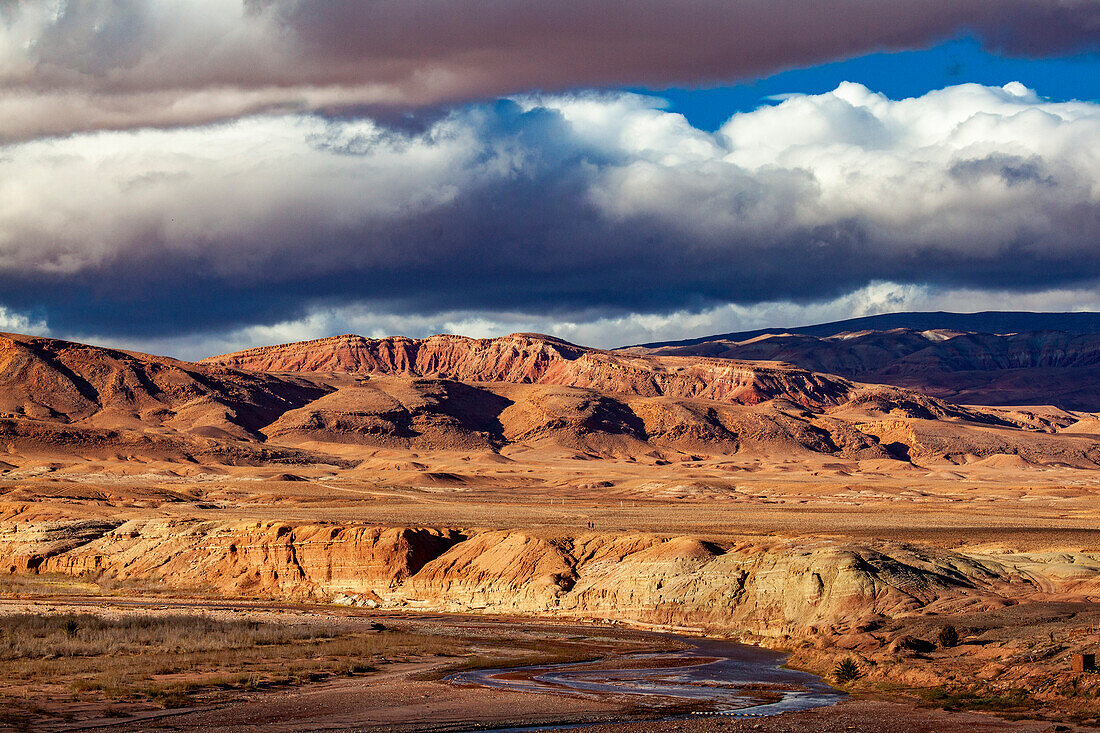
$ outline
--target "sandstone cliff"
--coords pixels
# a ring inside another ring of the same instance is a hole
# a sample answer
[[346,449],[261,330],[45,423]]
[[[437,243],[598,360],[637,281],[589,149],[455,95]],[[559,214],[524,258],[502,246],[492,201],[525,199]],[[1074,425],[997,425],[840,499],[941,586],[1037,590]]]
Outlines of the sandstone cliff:
[[511,614],[535,614],[696,627],[725,632],[749,632],[770,637],[855,634],[868,620],[981,607],[995,608],[1057,593],[1088,597],[1100,595],[1100,559],[1084,553],[1009,554],[999,555],[948,551],[888,542],[863,543],[808,539],[753,539],[722,547],[696,538],[630,534],[555,535],[538,532],[385,527],[352,525],[141,520],[122,523],[9,523],[0,530],[0,556],[8,558],[6,572],[55,572],[103,579],[155,581],[176,589],[270,598],[326,600],[385,608]]

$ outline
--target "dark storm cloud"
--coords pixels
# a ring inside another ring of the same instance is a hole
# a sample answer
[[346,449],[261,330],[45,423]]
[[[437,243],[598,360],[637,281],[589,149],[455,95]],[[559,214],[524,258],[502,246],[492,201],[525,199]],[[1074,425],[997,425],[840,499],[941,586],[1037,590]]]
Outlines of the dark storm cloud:
[[1025,158],[1014,155],[992,154],[982,158],[961,160],[950,167],[949,174],[958,180],[971,184],[975,183],[985,176],[995,176],[1008,185],[1027,184],[1057,185],[1056,178],[1046,173],[1043,168],[1043,161],[1037,157]]
[[281,109],[315,110],[364,105],[402,109],[499,96],[534,89],[551,91],[594,86],[701,84],[734,80],[879,50],[921,47],[957,33],[973,33],[989,46],[1011,53],[1038,55],[1096,48],[1100,38],[1100,6],[1090,0],[877,0],[699,0],[688,4],[674,0],[597,0],[441,2],[434,0],[251,0],[242,4],[219,0],[184,0],[168,3],[133,0],[72,0],[57,4],[7,1],[0,25],[0,135],[9,140],[81,130],[195,123]]
[[959,86],[897,103],[850,83],[829,94],[798,98],[735,117],[716,134],[705,133],[640,97],[576,95],[469,107],[403,131],[366,120],[293,116],[254,118],[198,129],[123,132],[9,146],[0,156],[0,193],[10,204],[0,211],[0,305],[44,317],[57,332],[125,335],[215,331],[302,318],[319,307],[364,304],[390,314],[454,311],[533,314],[565,320],[781,300],[811,302],[851,293],[876,281],[1027,290],[1067,286],[1100,277],[1100,203],[1100,104],[1043,102],[1021,87]]

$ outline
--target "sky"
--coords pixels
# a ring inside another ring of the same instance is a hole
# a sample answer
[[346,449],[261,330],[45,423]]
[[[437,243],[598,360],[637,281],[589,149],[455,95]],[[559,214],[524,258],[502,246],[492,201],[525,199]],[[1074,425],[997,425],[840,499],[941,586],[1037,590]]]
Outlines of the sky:
[[259,345],[348,333],[420,336],[445,332],[485,337],[532,330],[603,348],[772,326],[792,326],[897,310],[1100,310],[1100,1],[1078,0],[679,0],[484,0],[476,4],[426,0],[0,0],[0,328],[193,358]]

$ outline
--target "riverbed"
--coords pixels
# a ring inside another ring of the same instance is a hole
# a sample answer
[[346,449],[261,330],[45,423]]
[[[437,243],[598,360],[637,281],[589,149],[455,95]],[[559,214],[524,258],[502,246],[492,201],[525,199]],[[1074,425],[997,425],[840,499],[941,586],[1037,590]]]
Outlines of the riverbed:
[[649,703],[665,708],[678,702],[691,712],[740,716],[760,716],[799,711],[835,704],[845,696],[813,675],[783,667],[784,656],[774,651],[729,641],[664,635],[664,640],[681,643],[685,648],[679,651],[628,655],[604,661],[465,671],[444,678],[455,685],[474,686],[534,694],[570,695],[580,698],[601,699],[610,697],[643,706]]

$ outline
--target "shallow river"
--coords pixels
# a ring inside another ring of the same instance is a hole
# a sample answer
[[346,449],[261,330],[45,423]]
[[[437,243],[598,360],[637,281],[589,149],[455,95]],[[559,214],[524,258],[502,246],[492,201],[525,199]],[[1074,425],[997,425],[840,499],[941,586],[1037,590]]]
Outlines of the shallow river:
[[447,677],[450,682],[537,693],[564,693],[587,697],[638,696],[637,701],[655,700],[695,703],[708,712],[734,715],[755,716],[789,712],[834,704],[844,696],[813,675],[783,668],[784,655],[769,650],[727,641],[672,637],[693,646],[685,651],[629,655],[600,664],[581,663],[461,672]]

